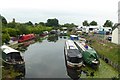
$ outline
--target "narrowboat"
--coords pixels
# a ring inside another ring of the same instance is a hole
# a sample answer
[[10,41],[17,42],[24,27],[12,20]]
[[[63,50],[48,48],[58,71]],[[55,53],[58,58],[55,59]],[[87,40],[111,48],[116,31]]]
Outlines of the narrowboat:
[[33,34],[29,34],[21,36],[20,37],[18,41],[18,43],[19,43],[30,40],[35,38],[35,35]]
[[87,64],[88,64],[93,67],[93,68],[98,66],[100,63],[99,58],[97,53],[94,49],[87,45],[83,42],[78,41],[74,41],[74,42],[81,52],[83,57],[83,61]]
[[11,67],[16,71],[20,73],[17,77],[16,75],[16,78],[21,78],[25,77],[26,70],[25,69],[25,63],[23,57],[19,51],[12,48],[8,46],[4,45],[0,47],[0,48],[2,52],[2,66],[6,68],[6,69],[10,69]]
[[70,35],[70,40],[79,40],[79,37],[75,35]]
[[82,67],[83,64],[82,55],[79,51],[79,50],[72,40],[67,40],[65,43],[64,51],[65,59],[65,60],[67,67]]
[[2,55],[2,59],[5,64],[12,65],[18,65],[16,64],[20,65],[24,65],[25,63],[23,57],[19,51],[14,49],[8,46],[4,45],[2,47],[1,45]]

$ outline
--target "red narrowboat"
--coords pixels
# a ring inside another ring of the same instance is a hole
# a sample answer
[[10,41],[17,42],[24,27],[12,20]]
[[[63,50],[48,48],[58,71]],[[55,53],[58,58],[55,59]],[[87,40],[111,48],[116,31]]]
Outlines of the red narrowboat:
[[22,42],[36,38],[35,37],[35,35],[33,34],[26,34],[28,35],[24,35],[20,37],[18,41],[19,43]]

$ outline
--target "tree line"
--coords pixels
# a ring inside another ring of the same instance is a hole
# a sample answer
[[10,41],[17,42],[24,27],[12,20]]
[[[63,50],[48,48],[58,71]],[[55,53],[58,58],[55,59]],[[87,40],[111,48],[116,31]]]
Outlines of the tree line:
[[[96,21],[93,21],[89,23],[88,22],[86,19],[82,24],[84,26],[97,26],[98,25]],[[103,27],[113,27],[113,22],[109,20],[105,20],[107,21],[103,24]]]
[[[53,19],[48,19],[46,23],[42,22],[36,23],[34,24],[30,21],[29,21],[25,23],[19,23],[15,21],[15,19],[12,20],[14,21],[8,22],[7,21],[5,18],[5,17],[2,16],[2,42],[5,43],[3,42],[8,42],[10,39],[10,37],[19,37],[20,35],[32,33],[37,34],[41,34],[42,32],[47,30],[48,31],[52,30],[53,29],[60,29],[61,27],[65,27],[70,28],[77,27],[77,25],[73,23],[66,23],[62,25],[59,24],[59,20],[55,18]],[[86,20],[82,22],[83,26],[88,26],[93,25],[91,26],[96,26],[98,25],[96,21],[93,21],[89,23],[88,22],[87,20]],[[103,26],[106,27],[112,27],[113,24],[112,21],[108,20],[107,19]]]

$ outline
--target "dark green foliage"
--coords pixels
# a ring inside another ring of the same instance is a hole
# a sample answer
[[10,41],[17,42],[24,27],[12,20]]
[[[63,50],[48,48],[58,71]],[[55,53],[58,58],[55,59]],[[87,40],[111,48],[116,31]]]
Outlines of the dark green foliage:
[[18,30],[14,28],[6,28],[7,31],[9,35],[13,37],[14,36],[15,37],[17,33]]
[[45,23],[44,22],[40,22],[39,25],[44,26],[45,26]]
[[10,35],[7,33],[3,33],[2,36],[2,43],[8,43],[10,39]]
[[33,26],[33,24],[30,20],[29,22],[25,23],[25,25],[32,26]]
[[3,17],[2,18],[2,24],[5,25],[7,24],[7,20]]
[[28,34],[29,32],[27,28],[28,27],[22,24],[21,24],[17,26],[18,32],[20,34]]
[[48,19],[46,25],[46,26],[50,26],[57,27],[59,26],[59,22],[58,19],[54,18],[56,19]]
[[61,26],[63,27],[67,27],[70,28],[75,27],[78,26],[73,23],[69,24],[71,23],[67,23]]
[[93,26],[97,26],[97,22],[96,21],[92,21],[89,25]]
[[107,19],[103,26],[104,27],[112,27],[113,23],[112,21],[108,20]]
[[16,23],[11,22],[7,24],[7,27],[11,28],[15,28],[16,27]]
[[86,19],[83,23],[82,22],[83,26],[89,26],[89,24],[87,20]]

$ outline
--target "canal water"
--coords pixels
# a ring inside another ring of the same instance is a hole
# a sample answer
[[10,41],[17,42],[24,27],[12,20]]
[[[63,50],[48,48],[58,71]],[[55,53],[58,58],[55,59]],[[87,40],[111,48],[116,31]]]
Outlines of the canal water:
[[28,47],[27,46],[27,50],[22,54],[24,54],[25,64],[26,69],[26,73],[25,77],[28,78],[68,78],[66,71],[65,63],[64,58],[64,43],[66,39],[62,38],[59,38],[58,36],[58,40],[53,40],[53,39],[52,37],[50,41],[50,39],[46,39],[41,42],[37,42],[33,44]]
[[[36,42],[32,44],[25,48],[25,51],[23,51],[23,55],[25,60],[25,70],[26,68],[25,78],[73,78],[71,79],[76,78],[80,78],[78,77],[85,78],[108,78],[117,77],[118,73],[110,66],[100,59],[101,64],[100,65],[98,70],[91,69],[91,68],[86,66],[86,67],[82,69],[82,72],[81,70],[77,70],[71,69],[66,68],[64,56],[64,48],[65,40],[69,39],[68,38],[63,36],[64,37],[53,36],[55,37],[50,36],[52,37],[49,37],[39,42]],[[92,76],[91,73],[94,73]]]

